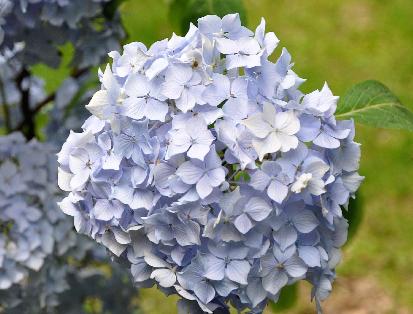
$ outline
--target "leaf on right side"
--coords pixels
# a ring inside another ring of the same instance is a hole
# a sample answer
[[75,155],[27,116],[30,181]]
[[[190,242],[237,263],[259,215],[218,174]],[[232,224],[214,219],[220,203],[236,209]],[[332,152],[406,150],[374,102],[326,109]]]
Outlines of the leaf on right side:
[[413,113],[403,105],[395,95],[386,86],[379,82],[374,80],[368,80],[355,85],[340,99],[336,113],[336,119],[348,119],[353,118],[356,122],[367,125],[380,128],[403,129],[413,131]]

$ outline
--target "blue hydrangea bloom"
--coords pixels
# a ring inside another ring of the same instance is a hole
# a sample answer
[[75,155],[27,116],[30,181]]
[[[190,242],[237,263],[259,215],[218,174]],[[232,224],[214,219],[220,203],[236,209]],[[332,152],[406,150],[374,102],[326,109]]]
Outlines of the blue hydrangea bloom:
[[[71,223],[58,210],[54,203],[59,199],[60,192],[53,182],[56,175],[52,146],[34,141],[27,143],[24,137],[19,133],[15,133],[0,138],[0,224],[1,228],[0,235],[0,290],[6,290],[16,285],[22,287],[27,284],[28,276],[41,271],[52,255],[61,257],[76,246],[78,237],[72,231]],[[49,289],[51,294],[65,289],[66,283],[62,280],[59,286]],[[83,251],[81,246],[78,251]],[[39,295],[44,292],[39,291]]]
[[191,313],[220,311],[227,312],[229,302],[240,310],[249,309],[254,313],[261,313],[269,299],[277,301],[282,288],[301,280],[308,280],[313,286],[313,296],[318,304],[328,296],[340,256],[340,248],[346,241],[348,224],[341,213],[357,190],[363,178],[357,174],[361,148],[354,141],[354,125],[352,121],[336,121],[334,116],[337,100],[326,84],[321,90],[305,95],[298,89],[304,81],[292,69],[291,57],[285,48],[275,64],[269,59],[279,42],[274,33],[265,33],[264,19],[254,32],[242,26],[238,14],[231,14],[224,17],[208,16],[199,19],[198,27],[191,25],[187,34],[182,37],[176,35],[147,47],[141,43],[127,44],[122,53],[112,51],[113,65],[100,72],[101,88],[86,107],[92,114],[79,133],[72,132],[58,155],[59,167],[59,186],[69,194],[60,204],[61,210],[73,217],[76,229],[103,244],[129,267],[137,287],[145,287],[155,284],[166,293],[175,293],[183,297],[177,308]]
[[[34,140],[27,142],[21,133],[13,133],[9,135],[0,137],[0,311],[8,313],[24,313],[29,310],[34,313],[52,312],[81,313],[84,299],[89,295],[107,297],[107,282],[109,277],[90,264],[91,260],[108,268],[106,254],[89,239],[74,232],[72,221],[57,208],[57,201],[63,196],[56,184],[56,165],[55,148],[51,145],[38,142]],[[113,284],[121,287],[125,304],[130,303],[136,291],[131,284],[124,284],[122,277],[126,274],[117,267],[111,267],[115,274],[110,279]],[[98,203],[95,207],[106,209],[109,201],[102,200],[103,205]],[[114,217],[105,218],[105,210],[99,217],[107,219]],[[90,286],[94,287],[92,281],[99,285],[94,288],[84,288]],[[82,270],[78,269],[77,263],[84,265]],[[109,302],[105,308],[114,304]],[[118,311],[124,314],[124,308]],[[65,301],[72,298],[72,302]],[[75,303],[73,298],[78,298]],[[68,264],[70,258],[72,263]]]

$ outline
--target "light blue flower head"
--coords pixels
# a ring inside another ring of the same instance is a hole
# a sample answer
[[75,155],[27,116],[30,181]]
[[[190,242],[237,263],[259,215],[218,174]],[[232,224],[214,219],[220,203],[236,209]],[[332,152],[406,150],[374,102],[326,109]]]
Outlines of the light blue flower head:
[[72,233],[69,222],[57,210],[55,203],[58,199],[60,192],[54,184],[54,178],[56,174],[54,167],[53,149],[46,144],[42,144],[36,141],[26,142],[25,138],[19,133],[12,133],[11,135],[0,137],[0,286],[0,290],[10,289],[14,285],[25,286],[29,276],[42,269],[51,255],[62,256],[71,248],[75,246],[77,237]]
[[86,107],[93,115],[85,122],[82,133],[72,132],[58,155],[59,167],[59,186],[69,194],[60,204],[61,210],[73,217],[76,229],[102,243],[115,255],[128,262],[136,285],[144,287],[155,283],[167,293],[177,293],[186,301],[178,303],[181,310],[212,312],[220,308],[225,312],[229,301],[240,310],[247,308],[260,314],[269,298],[276,301],[283,287],[305,279],[314,285],[314,296],[318,302],[327,297],[339,255],[339,248],[344,244],[348,227],[341,210],[354,195],[363,178],[357,174],[360,152],[359,144],[354,142],[354,126],[352,121],[336,121],[334,115],[337,100],[326,84],[321,90],[305,95],[297,89],[304,81],[292,71],[291,57],[285,48],[275,64],[269,59],[279,42],[274,33],[265,33],[264,19],[254,32],[242,26],[238,14],[230,14],[223,17],[205,16],[182,37],[176,35],[147,47],[140,42],[125,45],[123,53],[110,52],[114,64],[98,74],[102,85]]
[[[9,313],[23,313],[30,309],[31,313],[53,312],[78,313],[82,311],[83,300],[89,295],[105,297],[108,293],[106,287],[114,288],[107,284],[108,277],[98,270],[89,265],[91,260],[100,264],[108,262],[104,250],[96,247],[90,239],[74,232],[72,220],[60,211],[56,203],[63,195],[56,185],[56,160],[54,147],[34,140],[27,142],[21,133],[13,133],[7,136],[0,136],[0,301],[0,310]],[[120,287],[125,302],[130,302],[136,293],[132,285],[122,283],[122,273],[118,268],[114,268],[115,274],[110,279],[113,284]],[[88,265],[87,269],[79,270],[72,261],[81,261],[82,265]],[[113,302],[105,299],[103,303],[106,309],[111,309]],[[105,203],[102,199],[100,207],[105,208]],[[69,258],[73,263],[68,263]],[[68,304],[68,299],[73,300]],[[122,309],[118,313],[124,313]]]

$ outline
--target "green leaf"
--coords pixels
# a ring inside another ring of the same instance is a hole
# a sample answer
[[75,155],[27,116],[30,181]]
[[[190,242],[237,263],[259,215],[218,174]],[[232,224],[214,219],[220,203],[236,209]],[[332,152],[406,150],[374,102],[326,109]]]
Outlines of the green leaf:
[[235,181],[238,181],[249,182],[250,180],[251,179],[249,174],[245,171],[241,171],[237,173],[234,177]]
[[170,4],[169,17],[175,27],[180,30],[181,35],[182,34],[186,33],[191,22],[196,25],[198,18],[208,15],[217,15],[221,17],[230,13],[239,13],[243,23],[246,24],[246,11],[242,0],[172,0]]
[[40,112],[40,113],[36,115],[34,119],[35,121],[35,129],[36,137],[41,141],[45,141],[46,139],[44,131],[44,129],[46,126],[48,122],[49,118],[49,114],[46,112]]
[[209,14],[215,14],[221,17],[231,13],[239,13],[243,24],[245,25],[246,23],[246,10],[245,8],[242,0],[212,0],[212,10]]
[[375,127],[385,128],[402,129],[413,131],[413,113],[403,106],[397,97],[384,85],[378,81],[370,80],[355,85],[340,99],[336,113],[337,119],[347,119],[352,118],[357,122]]
[[103,14],[107,19],[112,20],[117,12],[118,7],[124,2],[127,0],[113,0],[111,1],[106,3],[103,8]]
[[46,84],[45,88],[47,93],[50,93],[58,89],[64,80],[70,75],[71,69],[71,61],[74,55],[75,51],[74,47],[71,43],[67,43],[67,44],[60,46],[59,49],[62,57],[61,62],[58,68],[52,68],[44,64],[37,64],[31,67],[31,71],[34,75],[39,76],[45,80]]
[[271,309],[276,312],[280,311],[284,311],[290,309],[295,306],[297,302],[298,294],[298,283],[284,287],[281,291],[281,293],[278,301],[276,302],[271,302],[270,305]]

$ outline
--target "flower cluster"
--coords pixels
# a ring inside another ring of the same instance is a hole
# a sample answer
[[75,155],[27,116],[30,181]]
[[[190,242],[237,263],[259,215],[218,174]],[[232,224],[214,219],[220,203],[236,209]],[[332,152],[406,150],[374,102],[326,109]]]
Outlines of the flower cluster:
[[[6,290],[0,290],[0,312],[10,314],[33,313],[59,313],[72,314],[98,312],[116,314],[134,313],[137,309],[136,303],[137,291],[129,279],[129,275],[126,270],[116,263],[108,264],[107,254],[104,249],[93,244],[91,240],[86,238],[80,240],[79,234],[76,248],[84,251],[85,247],[79,245],[87,245],[87,254],[73,265],[68,264],[68,260],[53,256],[49,256],[47,260],[39,272],[32,272],[24,285],[14,285]],[[81,258],[72,252],[64,257]],[[113,291],[119,291],[114,295]]]
[[48,145],[33,141],[28,143],[20,133],[15,133],[0,138],[0,289],[7,289],[14,284],[21,283],[27,276],[30,270],[39,272],[48,256],[54,252],[60,256],[66,253],[76,242],[76,236],[71,230],[71,225],[59,211],[55,203],[59,197],[59,191],[53,182],[56,174],[53,159],[53,150]]
[[[107,57],[107,51],[119,48],[119,41],[125,35],[114,0],[21,0],[17,1],[7,0],[0,0],[0,99],[1,103],[8,106],[9,114],[3,118],[8,129],[17,130],[25,118],[20,106],[23,102],[34,114],[38,105],[49,98],[48,103],[55,100],[61,114],[54,113],[57,117],[51,121],[59,120],[62,124],[63,108],[68,105],[87,80],[88,76],[87,71],[92,67],[97,65]],[[47,97],[42,79],[30,73],[30,66],[37,64],[45,64],[51,67],[57,67],[61,64],[62,56],[62,49],[63,45],[74,48],[70,66],[72,71],[71,77],[64,82],[56,94],[56,99]]]
[[[56,164],[55,149],[50,145],[37,142],[33,140],[27,143],[25,138],[19,132],[6,136],[0,137],[0,312],[15,313],[40,313],[63,305],[66,313],[73,308],[73,313],[78,313],[84,299],[88,295],[102,296],[102,300],[107,295],[106,282],[108,278],[90,263],[107,265],[106,254],[89,239],[74,232],[72,221],[57,208],[57,200],[61,198],[61,192],[56,185]],[[113,284],[122,288],[123,305],[129,304],[136,292],[130,284],[124,284],[120,270],[112,267],[114,274],[109,278]],[[78,296],[79,302],[74,302],[69,306],[65,301],[69,296],[72,300]],[[86,268],[79,271],[76,263],[81,263]],[[117,303],[109,302],[105,308]]]
[[81,68],[98,64],[105,55],[107,50],[118,46],[118,39],[124,34],[119,22],[119,17],[110,12],[106,9],[111,0],[28,0],[13,1],[9,0],[0,0],[0,42],[2,50],[7,48],[12,49],[16,43],[23,43],[25,47],[24,51],[19,55],[19,60],[24,64],[44,63],[54,67],[59,65],[60,60],[59,46],[71,41],[75,49],[75,57],[73,62]]
[[261,313],[268,299],[277,300],[282,288],[303,279],[313,284],[313,295],[318,302],[328,297],[335,274],[334,270],[340,258],[340,248],[346,240],[348,225],[341,212],[363,181],[358,174],[360,147],[354,140],[354,126],[352,121],[336,121],[334,115],[337,99],[327,86],[306,95],[298,90],[304,81],[292,71],[291,57],[285,48],[275,64],[268,59],[279,42],[274,33],[265,33],[265,20],[253,32],[241,25],[238,14],[231,14],[224,17],[208,16],[199,19],[197,28],[193,24],[184,37],[176,36],[155,43],[149,48],[137,42],[125,45],[123,53],[110,52],[114,64],[99,73],[102,89],[94,94],[87,108],[93,115],[85,122],[82,133],[72,132],[58,155],[59,169],[59,186],[70,194],[60,203],[61,210],[73,217],[76,229],[102,243],[115,255],[128,262],[137,286],[157,284],[165,293],[177,293],[184,299],[178,306],[187,312],[201,310],[210,313],[219,308],[226,310],[229,302],[239,309],[249,308],[255,313]]

